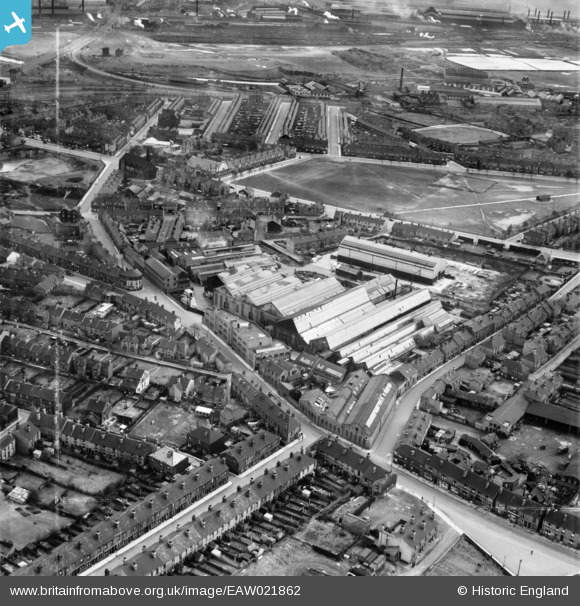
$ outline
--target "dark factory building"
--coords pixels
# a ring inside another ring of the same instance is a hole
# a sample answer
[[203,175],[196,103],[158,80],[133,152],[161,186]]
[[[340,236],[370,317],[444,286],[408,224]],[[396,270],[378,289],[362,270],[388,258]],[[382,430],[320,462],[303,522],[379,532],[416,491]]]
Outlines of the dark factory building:
[[527,25],[525,21],[519,17],[507,11],[493,10],[489,10],[484,7],[478,8],[443,8],[429,7],[423,13],[423,17],[429,20],[438,21],[445,24],[467,25],[472,27],[491,28],[502,28],[525,29]]

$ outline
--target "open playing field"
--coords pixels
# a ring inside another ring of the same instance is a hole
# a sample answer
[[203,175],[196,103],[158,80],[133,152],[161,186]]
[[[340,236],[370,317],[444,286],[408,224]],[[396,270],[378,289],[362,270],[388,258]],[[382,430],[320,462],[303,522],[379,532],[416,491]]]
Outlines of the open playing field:
[[423,135],[443,141],[454,143],[467,144],[483,141],[497,141],[507,137],[507,135],[492,130],[471,125],[459,124],[452,124],[450,125],[440,125],[417,129],[414,131]]
[[[562,181],[528,180],[517,178],[485,176],[481,177],[426,168],[387,166],[375,163],[316,158],[308,161],[242,179],[237,183],[268,191],[278,190],[306,200],[320,201],[330,206],[371,213],[395,212],[403,219],[461,231],[500,236],[509,225],[516,227],[528,219],[547,217],[553,212],[577,207],[580,197],[578,185]],[[552,194],[552,203],[536,202],[536,195],[547,193]]]

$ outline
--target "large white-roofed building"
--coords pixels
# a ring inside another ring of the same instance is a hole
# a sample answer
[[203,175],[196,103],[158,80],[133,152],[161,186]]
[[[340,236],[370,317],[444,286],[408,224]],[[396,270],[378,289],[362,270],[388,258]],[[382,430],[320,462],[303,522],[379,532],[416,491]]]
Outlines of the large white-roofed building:
[[307,282],[295,275],[283,272],[274,267],[263,267],[250,264],[245,265],[241,264],[219,274],[218,276],[223,285],[214,291],[214,304],[218,307],[235,313],[250,320],[263,324],[274,322],[292,315],[304,309],[318,304],[322,301],[344,292],[344,287],[333,277],[312,280]]
[[[291,345],[294,349],[303,350],[313,353],[328,351],[340,353],[340,358],[352,357],[353,352],[368,344],[363,342],[366,337],[370,338],[369,344],[376,338],[387,338],[390,333],[411,322],[411,318],[407,317],[405,322],[389,326],[396,320],[423,309],[428,313],[431,296],[427,289],[409,291],[396,298],[384,298],[394,295],[394,279],[392,291],[383,276],[379,281],[379,287],[374,281],[354,288],[332,298],[318,306],[276,323],[273,327],[273,334]],[[423,324],[417,321],[416,329],[424,328]],[[350,349],[348,344],[362,342]]]
[[446,261],[441,258],[358,238],[346,236],[338,249],[338,262],[373,272],[386,273],[415,282],[432,284],[444,273],[446,266]]

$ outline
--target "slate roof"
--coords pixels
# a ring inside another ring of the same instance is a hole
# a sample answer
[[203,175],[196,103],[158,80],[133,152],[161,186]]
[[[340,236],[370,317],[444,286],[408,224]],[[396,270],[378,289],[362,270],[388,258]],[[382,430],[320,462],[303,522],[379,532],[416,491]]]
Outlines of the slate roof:
[[349,445],[342,443],[336,438],[332,440],[325,438],[321,438],[313,447],[316,451],[321,453],[344,464],[354,471],[359,473],[367,480],[373,482],[384,479],[389,475],[389,472],[372,461],[365,454]]

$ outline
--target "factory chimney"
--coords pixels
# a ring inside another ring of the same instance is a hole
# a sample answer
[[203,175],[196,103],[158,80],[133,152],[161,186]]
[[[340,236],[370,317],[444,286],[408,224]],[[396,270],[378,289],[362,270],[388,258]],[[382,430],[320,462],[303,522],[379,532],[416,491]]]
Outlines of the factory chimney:
[[400,79],[399,89],[402,93],[403,89],[403,82],[404,72],[404,68],[401,68]]

